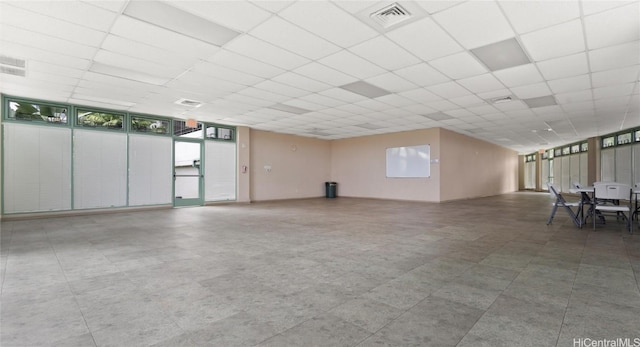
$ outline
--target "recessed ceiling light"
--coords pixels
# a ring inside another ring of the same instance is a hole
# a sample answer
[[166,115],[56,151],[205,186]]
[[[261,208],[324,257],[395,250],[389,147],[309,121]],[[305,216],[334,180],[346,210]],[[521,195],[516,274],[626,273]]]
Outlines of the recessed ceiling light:
[[201,102],[193,100],[182,98],[174,102],[175,104],[192,107],[196,108],[201,106],[202,104]]
[[500,97],[489,100],[494,104],[506,103],[510,102],[514,100],[513,96],[503,96],[505,97]]
[[438,113],[435,113],[423,115],[421,116],[437,121],[439,121],[451,119],[455,118],[447,114],[440,112],[436,112]]
[[302,114],[312,112],[309,110],[293,106],[282,104],[276,104],[268,107],[275,110],[277,110],[296,114]]
[[341,88],[363,96],[371,98],[375,98],[386,95],[390,94],[390,92],[378,87],[363,81],[359,81],[351,83],[339,87]]
[[473,49],[471,51],[490,71],[495,71],[521,65],[530,64],[531,62],[518,42],[515,38],[514,38]]
[[557,105],[555,98],[551,95],[547,96],[545,96],[527,99],[522,99],[523,103],[524,102],[531,108],[532,108]]
[[124,15],[152,24],[217,46],[221,46],[228,42],[240,34],[234,30],[225,27],[209,21],[203,18],[181,10],[160,1],[130,1],[124,11]]

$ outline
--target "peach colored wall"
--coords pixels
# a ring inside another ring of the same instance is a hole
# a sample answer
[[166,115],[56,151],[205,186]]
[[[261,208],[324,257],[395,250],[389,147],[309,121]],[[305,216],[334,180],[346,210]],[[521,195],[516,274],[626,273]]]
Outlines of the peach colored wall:
[[237,138],[237,195],[236,202],[250,202],[250,175],[248,169],[246,173],[242,171],[242,167],[245,166],[249,167],[250,163],[250,151],[251,145],[250,128],[241,126],[236,128]]
[[440,139],[440,149],[441,161],[440,165],[441,189],[440,197],[442,201],[461,199],[495,195],[516,191],[518,187],[518,153],[509,149],[447,130],[442,128]]
[[[251,201],[304,198],[325,196],[324,183],[330,179],[331,142],[317,139],[284,134],[280,134],[252,129],[250,133],[251,142],[250,153],[250,190]],[[267,165],[272,167],[268,173],[263,167]]]
[[386,178],[386,148],[393,147],[422,145],[427,144],[431,145],[431,159],[440,158],[440,128],[428,129],[353,138],[332,141],[331,154],[331,174],[332,180],[338,183],[337,196],[406,200],[429,201],[437,202],[440,198],[440,173],[438,164],[431,164],[431,178]]

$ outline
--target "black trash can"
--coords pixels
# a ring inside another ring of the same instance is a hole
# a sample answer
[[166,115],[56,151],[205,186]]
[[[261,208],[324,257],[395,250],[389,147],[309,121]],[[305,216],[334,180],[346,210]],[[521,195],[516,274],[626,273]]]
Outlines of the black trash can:
[[337,182],[325,182],[326,198],[336,198],[337,194]]

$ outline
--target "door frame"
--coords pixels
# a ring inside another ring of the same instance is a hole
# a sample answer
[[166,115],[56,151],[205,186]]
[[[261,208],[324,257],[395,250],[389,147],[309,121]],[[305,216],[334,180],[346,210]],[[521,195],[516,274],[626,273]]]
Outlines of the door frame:
[[[192,138],[173,138],[172,155],[172,164],[173,178],[172,197],[173,207],[204,206],[204,142],[202,139]],[[198,198],[178,199],[176,198],[175,189],[177,176],[175,169],[175,150],[177,142],[194,143],[199,144],[200,148],[200,164],[198,169],[199,175],[198,186]]]

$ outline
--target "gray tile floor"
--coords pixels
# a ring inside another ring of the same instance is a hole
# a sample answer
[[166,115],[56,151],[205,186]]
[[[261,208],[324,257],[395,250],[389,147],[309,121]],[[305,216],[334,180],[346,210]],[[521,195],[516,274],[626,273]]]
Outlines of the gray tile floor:
[[575,338],[640,338],[640,235],[627,235],[621,222],[598,226],[598,231],[576,229],[561,210],[551,227],[545,225],[551,204],[546,194],[516,193],[501,196],[438,204],[340,198],[277,202],[3,222],[1,234],[1,266],[2,274],[0,341],[1,346],[486,346],[574,346]]

